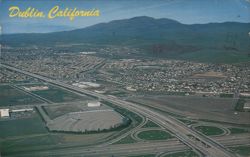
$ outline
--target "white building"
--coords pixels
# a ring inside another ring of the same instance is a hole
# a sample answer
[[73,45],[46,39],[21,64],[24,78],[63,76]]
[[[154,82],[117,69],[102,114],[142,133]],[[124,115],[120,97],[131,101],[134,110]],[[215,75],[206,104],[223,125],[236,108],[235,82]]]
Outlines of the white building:
[[244,105],[243,109],[246,111],[250,111],[250,102],[246,102]]
[[0,117],[9,117],[9,109],[0,109]]
[[87,106],[90,107],[100,107],[101,106],[101,102],[95,101],[90,101],[92,102],[88,102]]
[[73,83],[72,85],[82,88],[96,88],[100,87],[100,84],[95,83],[91,82],[79,82],[77,83]]
[[136,89],[131,86],[127,86],[126,89],[130,91],[135,91],[133,92],[138,91]]
[[17,109],[10,111],[13,112],[24,112],[33,111],[33,109],[31,108],[27,108],[23,109]]
[[31,87],[24,87],[25,90],[30,91],[38,91],[43,90],[47,90],[50,88],[47,86],[33,86]]

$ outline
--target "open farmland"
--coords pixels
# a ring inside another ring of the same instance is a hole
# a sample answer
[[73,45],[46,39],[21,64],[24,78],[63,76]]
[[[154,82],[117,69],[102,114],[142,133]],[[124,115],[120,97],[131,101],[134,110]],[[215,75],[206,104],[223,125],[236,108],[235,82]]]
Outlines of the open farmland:
[[249,157],[250,155],[250,145],[247,145],[243,146],[231,147],[230,149],[237,154],[238,154],[244,157]]
[[234,107],[238,99],[228,98],[203,97],[187,96],[149,96],[147,97],[137,97],[129,98],[130,101],[136,102],[140,104],[155,108],[172,113],[173,113],[195,119],[202,119],[218,121],[233,123],[240,124],[250,124],[250,113],[244,112],[238,112],[236,115],[235,112]]
[[47,133],[47,130],[45,125],[42,121],[38,114],[34,113],[33,113],[30,117],[26,118],[10,120],[1,120],[0,123],[0,138],[9,138],[17,136],[22,136],[36,134],[40,134]]
[[61,134],[57,133],[57,134],[53,133],[41,134],[36,134],[28,136],[26,136],[18,138],[8,138],[1,142],[1,152],[3,156],[8,155],[14,155],[19,156],[17,155],[21,152],[33,152],[35,157],[36,155],[36,151],[43,150],[59,149],[63,149],[66,147],[72,147],[81,145],[81,146],[94,144],[105,141],[106,140],[110,138],[115,133],[113,132],[104,132],[106,133],[90,134]]
[[68,102],[73,101],[86,100],[90,99],[90,98],[86,96],[87,97],[83,97],[76,94],[68,91],[64,89],[50,85],[49,84],[49,89],[47,90],[33,91],[31,92],[42,97],[50,101],[58,103],[61,102]]
[[33,104],[37,104],[42,103],[42,102],[27,94],[16,89],[11,87],[12,86],[6,85],[0,85],[0,107],[5,106],[23,105]]

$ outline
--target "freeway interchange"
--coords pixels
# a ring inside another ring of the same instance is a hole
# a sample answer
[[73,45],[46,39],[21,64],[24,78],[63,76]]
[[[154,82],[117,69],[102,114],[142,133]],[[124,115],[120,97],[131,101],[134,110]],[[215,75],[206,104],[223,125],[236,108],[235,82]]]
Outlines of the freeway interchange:
[[[167,150],[171,152],[176,152],[183,151],[191,149],[190,148],[176,139],[166,141],[162,142],[142,142],[129,144],[109,145],[104,146],[102,145],[93,146],[85,147],[74,147],[68,148],[56,149],[52,151],[36,151],[36,156],[77,156],[81,154],[80,156],[88,156],[92,157],[101,156],[124,156],[131,153],[134,154],[151,153],[155,153],[164,152]],[[248,144],[250,139],[250,135],[245,134],[243,135],[232,136],[222,137],[224,138],[218,137],[213,138],[226,146]],[[27,153],[23,153],[18,155],[20,157],[31,157],[35,155],[27,151]]]
[[[142,143],[135,146],[131,145],[125,145],[122,147],[119,146],[103,145],[84,149],[70,148],[69,152],[78,154],[82,154],[88,156],[98,156],[98,154],[113,154],[120,155],[125,152],[132,151],[136,151],[143,152],[146,150],[153,152],[162,152],[167,149],[173,150],[173,151],[186,149],[189,147],[202,156],[213,157],[231,157],[236,156],[222,145],[214,140],[202,134],[195,131],[188,127],[184,124],[173,117],[169,116],[163,115],[146,107],[133,103],[122,100],[116,97],[104,95],[77,87],[55,80],[42,76],[28,72],[5,64],[1,64],[1,67],[36,78],[43,81],[65,88],[72,91],[84,94],[106,101],[110,102],[116,105],[127,109],[138,114],[148,118],[159,125],[163,128],[168,130],[173,133],[179,141],[158,143]],[[59,150],[55,151],[56,155],[61,155],[59,154],[66,150]],[[46,152],[41,152],[42,157]],[[52,152],[47,152],[48,154]]]

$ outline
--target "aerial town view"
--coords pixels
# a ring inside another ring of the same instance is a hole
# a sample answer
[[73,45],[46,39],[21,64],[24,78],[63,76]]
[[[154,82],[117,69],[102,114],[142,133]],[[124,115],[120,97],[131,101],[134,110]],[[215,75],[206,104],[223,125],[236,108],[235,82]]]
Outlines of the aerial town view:
[[36,0],[1,0],[0,5],[1,40],[0,63],[0,157],[250,157],[250,0],[243,0],[125,0],[80,0],[76,1],[64,0]]

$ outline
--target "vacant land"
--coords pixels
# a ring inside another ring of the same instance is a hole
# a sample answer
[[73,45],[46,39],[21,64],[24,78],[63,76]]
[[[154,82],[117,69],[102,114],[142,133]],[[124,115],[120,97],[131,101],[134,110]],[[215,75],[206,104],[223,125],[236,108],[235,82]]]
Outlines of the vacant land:
[[43,150],[47,150],[47,151],[55,149],[61,149],[71,147],[75,147],[79,146],[95,144],[106,140],[111,137],[116,132],[106,132],[108,133],[88,134],[68,134],[52,133],[48,133],[36,134],[24,136],[10,138],[6,139],[2,139],[0,142],[1,151],[1,155],[6,156],[4,155],[8,155],[15,154],[17,157],[20,152],[24,153],[26,152],[30,153],[33,152],[35,157],[37,152],[35,151]]
[[241,128],[229,128],[231,134],[235,134],[246,133],[250,132],[249,130]]
[[11,120],[0,121],[0,138],[7,138],[15,136],[22,136],[36,134],[40,134],[47,133],[47,130],[44,124],[38,115],[34,113],[31,117],[27,118]]
[[246,100],[242,98],[240,98],[237,102],[234,109],[237,111],[242,112],[244,112],[244,106],[246,102]]
[[33,104],[37,104],[42,103],[42,102],[27,94],[18,90],[7,85],[0,85],[0,107],[5,106],[23,105]]
[[1,142],[1,147],[2,155],[19,154],[19,151],[28,151],[37,150],[45,148],[47,148],[48,146],[52,147],[51,146],[56,144],[59,143],[59,138],[55,135],[44,134],[40,135],[32,136],[21,138],[17,138],[5,140],[6,141]]
[[86,97],[88,96],[84,97],[80,96],[76,94],[60,88],[50,85],[48,90],[33,91],[32,93],[36,94],[50,101],[58,103],[61,102],[80,101],[78,100],[89,100],[90,98]]
[[132,101],[137,102],[143,105],[149,106],[169,113],[173,113],[191,118],[192,119],[204,119],[224,122],[240,124],[250,124],[250,112],[238,112],[236,115],[234,107],[237,102],[237,99],[229,98],[220,98],[208,97],[186,96],[171,96],[163,95],[161,96],[147,96],[130,98],[129,100]]
[[250,145],[246,145],[246,146],[230,147],[231,150],[237,154],[241,155],[242,156],[249,157],[250,155]]

